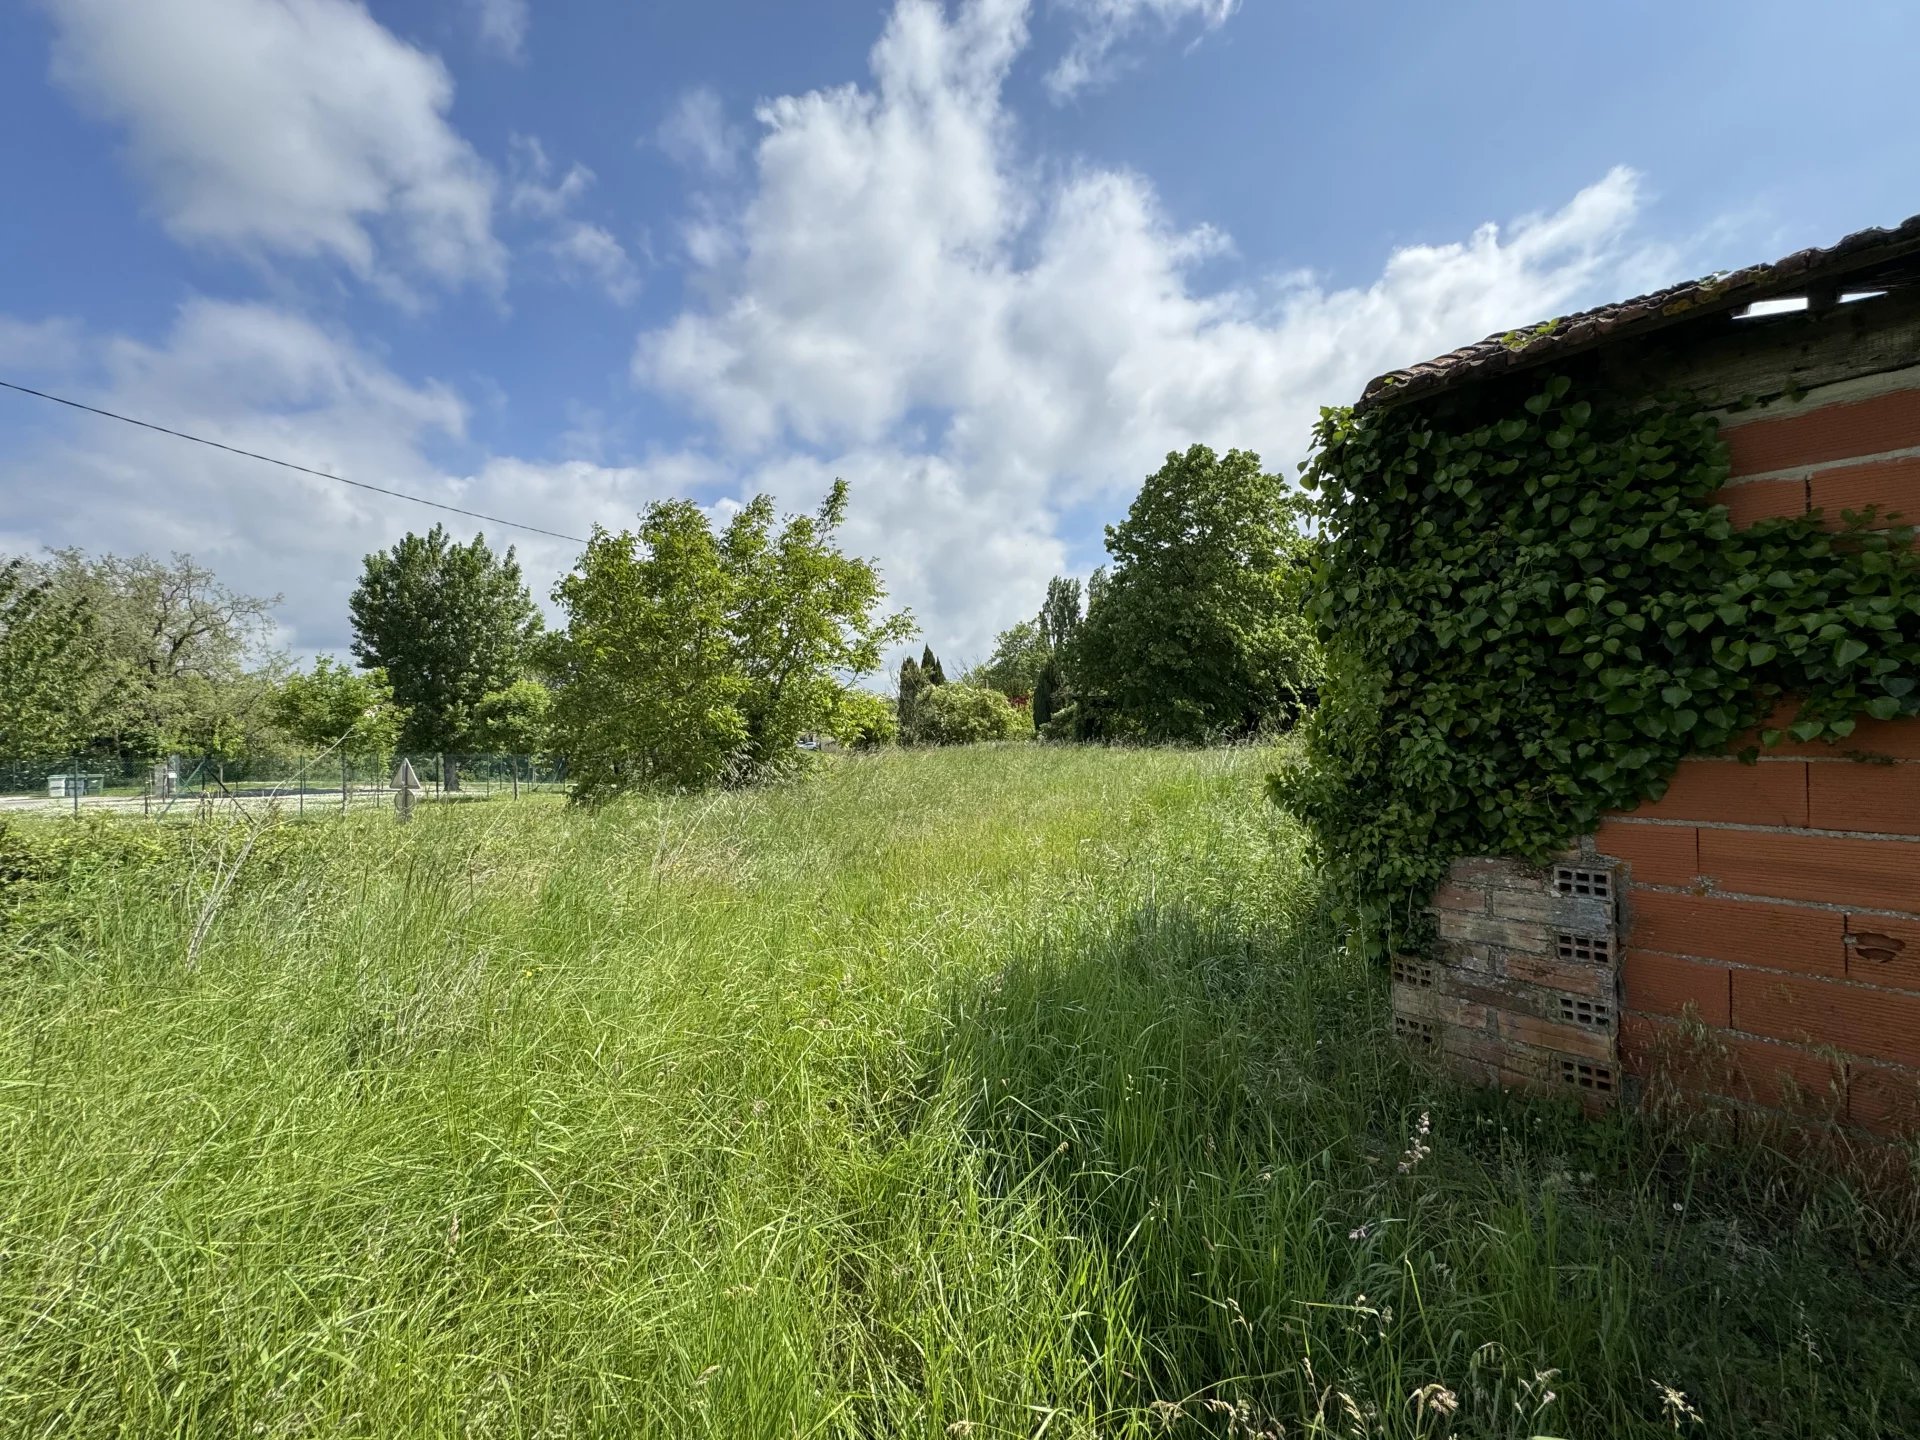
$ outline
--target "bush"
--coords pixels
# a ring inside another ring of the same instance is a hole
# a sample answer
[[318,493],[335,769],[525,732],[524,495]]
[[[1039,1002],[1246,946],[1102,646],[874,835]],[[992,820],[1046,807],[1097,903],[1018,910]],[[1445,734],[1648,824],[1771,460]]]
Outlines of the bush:
[[1014,706],[1005,696],[995,690],[958,683],[933,686],[920,696],[913,719],[913,732],[909,738],[922,744],[953,745],[1031,737],[1032,718],[1024,708]]
[[893,704],[884,697],[859,689],[847,689],[838,697],[826,729],[831,736],[842,744],[857,749],[873,749],[895,743],[900,733]]

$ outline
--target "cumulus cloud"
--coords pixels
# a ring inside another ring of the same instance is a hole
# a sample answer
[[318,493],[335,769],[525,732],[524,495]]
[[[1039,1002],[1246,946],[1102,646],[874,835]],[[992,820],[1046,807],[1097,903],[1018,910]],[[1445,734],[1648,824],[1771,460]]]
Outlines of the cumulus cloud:
[[606,228],[586,221],[569,221],[551,238],[549,248],[563,276],[576,283],[589,283],[597,286],[617,303],[624,304],[632,300],[641,290],[638,274],[626,250]]
[[[745,472],[773,477],[858,469],[854,513],[874,515],[876,553],[928,622],[936,643],[981,652],[994,630],[1031,609],[1064,549],[1057,517],[1069,510],[1114,514],[1167,451],[1195,442],[1255,448],[1276,468],[1300,457],[1319,405],[1352,400],[1371,375],[1645,279],[1674,261],[1636,238],[1641,186],[1625,168],[1601,177],[1554,211],[1390,254],[1372,283],[1334,289],[1310,273],[1247,274],[1231,285],[1203,284],[1201,265],[1232,253],[1228,236],[1170,218],[1147,178],[1119,168],[1044,164],[1024,151],[1001,86],[1026,42],[1026,7],[1014,0],[979,0],[950,11],[926,0],[901,0],[872,56],[872,83],[775,99],[762,105],[749,185],[733,211],[699,213],[692,306],[638,337],[635,379],[688,405]],[[793,454],[841,458],[794,468]]]
[[478,36],[482,43],[504,58],[517,61],[524,57],[524,46],[530,23],[530,0],[468,0]]
[[555,167],[538,138],[516,134],[510,142],[508,201],[511,212],[545,223],[541,247],[554,262],[559,275],[570,282],[594,284],[617,303],[626,304],[640,292],[640,274],[624,247],[606,227],[583,219],[572,213],[594,183],[594,172],[576,161],[556,180]]
[[[647,501],[716,482],[719,470],[699,457],[668,456],[649,465],[617,467],[488,456],[470,468],[451,467],[436,456],[463,450],[467,408],[450,387],[402,379],[348,337],[275,306],[202,300],[187,303],[159,342],[89,335],[69,392],[88,403],[322,470],[570,535],[586,536],[595,522],[623,524]],[[285,595],[281,616],[287,643],[301,650],[344,650],[349,640],[346,600],[363,555],[440,521],[462,536],[484,529],[496,545],[516,544],[536,595],[542,596],[580,551],[571,541],[521,534],[90,416],[50,410],[31,434],[17,424],[0,450],[0,547],[14,552],[67,544],[123,553],[189,551],[242,591]]]
[[262,258],[275,255],[332,260],[403,295],[415,284],[499,286],[506,258],[491,229],[493,179],[488,167],[446,121],[454,84],[442,63],[383,28],[354,0],[41,0],[54,22],[53,74],[85,107],[124,128],[129,159],[162,223],[175,238]]
[[745,138],[739,128],[727,122],[723,100],[709,87],[695,87],[682,93],[656,131],[653,139],[662,151],[676,163],[688,169],[710,175],[725,175],[734,171]]
[[[91,336],[62,321],[0,320],[0,347],[65,368],[75,397],[294,460],[578,536],[597,522],[621,527],[652,498],[690,493],[719,509],[762,490],[791,510],[811,509],[837,474],[855,489],[847,542],[880,561],[896,602],[911,605],[943,655],[983,656],[995,631],[1036,607],[1049,574],[1091,564],[1098,520],[1114,518],[1165,453],[1193,442],[1256,448],[1276,470],[1301,457],[1318,405],[1352,400],[1371,375],[1503,329],[1670,278],[1680,259],[1643,238],[1641,185],[1616,169],[1545,211],[1381,255],[1371,280],[1337,287],[1308,271],[1248,268],[1224,233],[1170,215],[1146,176],[1032,151],[1001,92],[1028,41],[1025,0],[899,0],[860,84],[767,100],[731,186],[698,199],[687,221],[687,302],[637,337],[631,373],[700,422],[687,448],[626,465],[605,463],[605,418],[579,411],[570,461],[470,453],[460,395],[435,381],[401,376],[353,338],[278,307],[195,300],[157,341]],[[0,541],[136,550],[187,548],[245,589],[287,592],[286,618],[303,649],[346,644],[345,599],[362,554],[434,522],[433,512],[91,419],[57,413],[38,433],[0,436]],[[625,251],[586,214],[594,177],[523,140],[510,153],[502,213],[587,281],[612,289]],[[573,561],[577,545],[502,532],[492,538],[518,544],[537,595]],[[284,0],[289,15],[353,8]]]
[[1185,25],[1197,24],[1203,33],[1221,27],[1239,7],[1239,0],[1056,0],[1057,5],[1071,14],[1076,23],[1076,33],[1068,51],[1047,74],[1046,86],[1057,102],[1112,78],[1118,48],[1140,31],[1154,28],[1168,35]]

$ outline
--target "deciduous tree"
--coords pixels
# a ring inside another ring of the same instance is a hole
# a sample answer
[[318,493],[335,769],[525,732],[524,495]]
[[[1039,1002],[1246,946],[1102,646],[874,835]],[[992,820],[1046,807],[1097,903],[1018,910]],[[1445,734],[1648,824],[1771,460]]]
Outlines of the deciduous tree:
[[[388,551],[366,555],[362,577],[349,602],[354,628],[353,652],[363,666],[385,670],[397,701],[407,712],[399,740],[404,749],[450,753],[476,748],[480,702],[522,678],[541,623],[511,548],[496,557],[480,534],[465,545],[453,541],[438,524],[425,537],[410,533]],[[443,758],[446,788],[458,789],[457,769]]]
[[748,767],[755,774],[788,762],[802,733],[826,727],[847,681],[876,671],[887,648],[910,638],[916,629],[909,614],[880,615],[885,589],[872,562],[840,552],[835,538],[848,510],[848,486],[838,479],[816,513],[789,516],[776,530],[772,498],[759,495],[732,518],[721,541],[721,558],[730,589],[730,628],[737,660],[749,683],[740,703],[747,727]]
[[995,689],[1012,700],[1024,701],[1033,695],[1038,676],[1053,650],[1039,623],[1022,621],[996,636],[995,648],[987,662],[975,668],[964,677],[965,683]]
[[322,655],[310,672],[295,671],[282,681],[271,702],[273,718],[289,734],[304,744],[322,747],[338,746],[344,753],[386,755],[395,748],[403,719],[383,670],[360,672]]
[[1262,472],[1255,453],[1235,450],[1221,455],[1197,444],[1184,453],[1170,453],[1163,468],[1147,479],[1124,521],[1106,532],[1113,570],[1090,588],[1094,598],[1075,645],[1081,712],[1107,715],[1105,723],[1120,734],[1158,741],[1194,741],[1247,734],[1267,724],[1285,723],[1312,699],[1319,672],[1318,649],[1304,609],[1313,545],[1297,526],[1302,506],[1280,477]]
[[56,551],[37,573],[65,605],[79,607],[92,617],[86,639],[69,657],[87,678],[90,738],[95,748],[144,759],[175,748],[231,756],[239,752],[267,722],[268,699],[286,659],[272,648],[273,611],[280,598],[249,596],[228,588],[189,555],[175,554],[165,562],[149,556],[88,555],[77,549]]
[[79,745],[87,738],[99,689],[91,670],[97,660],[93,614],[80,599],[58,593],[49,579],[39,576],[25,560],[16,558],[0,566],[0,755],[9,758],[53,758]]
[[527,677],[484,697],[476,708],[476,739],[481,749],[492,753],[532,757],[550,749],[552,697],[547,685]]
[[625,789],[658,786],[689,788],[774,774],[790,763],[802,733],[830,729],[850,682],[878,668],[883,652],[913,634],[911,616],[879,614],[885,591],[872,564],[840,553],[835,537],[848,503],[846,487],[838,481],[818,512],[776,524],[772,502],[761,496],[738,513],[719,537],[690,501],[669,501],[649,507],[637,533],[596,534],[579,568],[554,591],[570,622],[555,651],[556,727],[578,795],[590,800]]

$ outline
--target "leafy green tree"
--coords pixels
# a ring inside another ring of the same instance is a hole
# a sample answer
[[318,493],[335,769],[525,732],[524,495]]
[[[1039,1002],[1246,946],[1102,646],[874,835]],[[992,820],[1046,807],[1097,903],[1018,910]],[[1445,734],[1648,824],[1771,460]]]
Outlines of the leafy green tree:
[[188,555],[176,554],[164,562],[149,556],[88,555],[79,549],[64,549],[35,569],[64,604],[84,610],[91,618],[86,640],[70,656],[86,679],[87,694],[74,697],[86,708],[92,748],[143,759],[177,748],[234,758],[266,730],[271,689],[287,662],[270,645],[278,596],[256,598],[230,589]]
[[482,749],[491,753],[530,756],[546,752],[551,747],[552,695],[547,686],[535,679],[527,678],[485,696],[476,708],[476,741]]
[[965,683],[995,689],[1012,700],[1023,701],[1032,696],[1041,670],[1051,656],[1052,649],[1038,622],[1020,622],[997,635],[994,651],[986,663],[976,667],[964,677]]
[[1075,645],[1081,721],[1103,724],[1114,734],[1156,741],[1196,741],[1247,734],[1267,725],[1288,722],[1312,700],[1321,669],[1318,648],[1305,608],[1314,545],[1295,524],[1303,509],[1281,478],[1261,471],[1257,454],[1237,450],[1221,455],[1197,444],[1149,476],[1124,521],[1105,532],[1114,568],[1088,586],[1093,599]]
[[281,682],[271,701],[272,719],[291,736],[305,745],[340,748],[345,754],[388,755],[396,747],[403,718],[384,672],[377,669],[362,673],[322,655],[309,672],[294,671]]
[[559,583],[553,595],[569,617],[565,636],[552,650],[557,682],[553,718],[556,743],[565,755],[575,798],[591,802],[638,788],[697,789],[719,782],[748,738],[740,703],[749,683],[733,654],[730,630],[730,590],[718,542],[701,510],[688,500],[672,500],[649,506],[637,531],[612,534],[597,529],[576,570]]
[[903,741],[913,743],[918,705],[930,685],[920,664],[910,656],[901,662],[897,684],[896,713],[898,731]]
[[52,758],[79,746],[87,738],[98,693],[92,671],[97,656],[93,615],[81,599],[57,592],[51,580],[38,575],[25,560],[16,558],[0,566],[0,756]]
[[1077,578],[1055,576],[1051,579],[1036,622],[1041,638],[1050,653],[1058,653],[1070,645],[1078,631],[1082,618],[1082,585]]
[[1070,694],[1065,681],[1060,657],[1057,652],[1048,655],[1035,680],[1030,705],[1032,720],[1037,730],[1042,730],[1049,724],[1055,714],[1070,702]]
[[1086,612],[1090,614],[1095,606],[1103,601],[1107,593],[1109,584],[1109,570],[1105,564],[1096,567],[1089,577],[1086,586]]
[[930,688],[922,698],[916,717],[918,743],[938,745],[957,745],[1018,738],[1032,733],[1031,721],[1025,710],[1016,706],[997,690],[956,682]]
[[352,651],[364,667],[384,670],[406,715],[399,738],[403,749],[440,752],[446,789],[458,790],[458,776],[449,754],[477,747],[480,702],[523,677],[541,623],[511,547],[497,558],[479,534],[465,545],[454,542],[438,524],[425,537],[410,533],[388,551],[369,554],[349,604],[355,632]]
[[777,530],[771,501],[757,497],[718,536],[691,502],[673,501],[650,506],[637,533],[596,534],[579,568],[554,591],[569,617],[567,633],[554,649],[557,737],[581,799],[647,786],[688,788],[760,778],[792,763],[801,734],[830,729],[849,682],[878,668],[883,651],[914,633],[911,616],[878,614],[885,592],[871,563],[840,554],[834,539],[846,509],[847,487],[839,481],[815,515],[790,517]]
[[730,591],[730,627],[736,658],[749,683],[740,703],[747,724],[749,770],[755,775],[788,762],[802,733],[825,728],[843,692],[843,678],[856,678],[876,671],[886,650],[916,633],[910,614],[879,615],[886,591],[872,562],[841,553],[835,539],[847,512],[848,486],[838,479],[814,515],[791,515],[776,529],[772,498],[759,495],[734,516],[721,539],[721,556]]

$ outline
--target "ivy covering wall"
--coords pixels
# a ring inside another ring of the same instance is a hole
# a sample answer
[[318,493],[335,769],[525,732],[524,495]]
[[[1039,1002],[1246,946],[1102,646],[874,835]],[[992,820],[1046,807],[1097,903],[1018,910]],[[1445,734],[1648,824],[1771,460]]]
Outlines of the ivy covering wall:
[[1799,699],[1793,737],[1844,739],[1863,715],[1888,719],[1920,713],[1920,564],[1909,531],[1872,530],[1870,513],[1828,530],[1816,514],[1735,529],[1715,497],[1728,472],[1714,418],[1686,399],[1631,403],[1581,395],[1564,375],[1503,406],[1479,393],[1428,405],[1324,411],[1304,477],[1326,540],[1312,603],[1329,669],[1299,762],[1272,778],[1273,795],[1316,831],[1331,879],[1369,949],[1423,945],[1427,901],[1452,858],[1483,853],[1540,861],[1592,829],[1604,812],[1660,797],[1683,756],[1726,752],[1787,695]]

